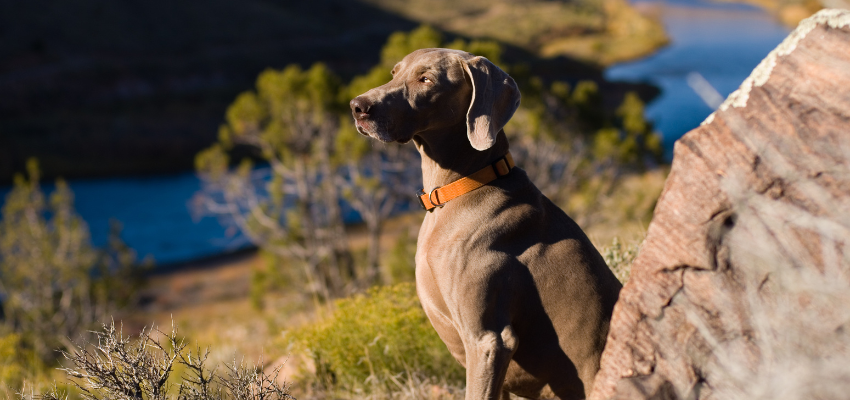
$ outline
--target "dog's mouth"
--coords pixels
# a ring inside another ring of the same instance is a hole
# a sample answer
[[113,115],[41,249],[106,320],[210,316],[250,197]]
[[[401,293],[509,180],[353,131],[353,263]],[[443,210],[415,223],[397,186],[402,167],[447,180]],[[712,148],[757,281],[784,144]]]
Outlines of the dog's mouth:
[[355,120],[355,126],[358,132],[363,135],[369,137],[383,141],[389,141],[383,138],[387,135],[382,134],[377,128],[377,124],[372,120]]
[[[406,143],[411,139],[397,138],[390,134],[388,124],[379,124],[377,121],[369,119],[355,119],[355,127],[359,133],[365,136],[373,138],[385,143],[393,142]],[[383,125],[383,129],[379,128],[380,125]]]
[[362,135],[369,137],[371,136],[366,130],[365,124],[366,126],[367,122],[355,119],[355,126],[357,131]]

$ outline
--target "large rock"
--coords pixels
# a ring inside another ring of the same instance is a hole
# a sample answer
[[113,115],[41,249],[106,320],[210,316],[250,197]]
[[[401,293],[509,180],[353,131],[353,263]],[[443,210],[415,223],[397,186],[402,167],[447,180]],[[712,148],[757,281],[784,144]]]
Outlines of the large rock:
[[675,143],[674,162],[643,246],[614,311],[610,333],[591,399],[756,398],[850,398],[850,225],[850,11],[824,10],[804,21],[703,124]]

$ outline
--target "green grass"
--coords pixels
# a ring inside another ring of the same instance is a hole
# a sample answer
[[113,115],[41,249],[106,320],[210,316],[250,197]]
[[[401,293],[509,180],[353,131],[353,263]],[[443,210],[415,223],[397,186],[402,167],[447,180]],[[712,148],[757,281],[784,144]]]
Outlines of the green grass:
[[450,354],[432,327],[419,303],[413,283],[403,283],[398,285],[372,288],[368,293],[337,301],[333,314],[323,320],[290,333],[289,339],[309,354],[315,365],[315,376],[305,377],[301,384],[311,384],[320,390],[335,391],[339,393],[386,393],[396,391],[410,381],[427,379],[460,385],[464,378],[464,369]]

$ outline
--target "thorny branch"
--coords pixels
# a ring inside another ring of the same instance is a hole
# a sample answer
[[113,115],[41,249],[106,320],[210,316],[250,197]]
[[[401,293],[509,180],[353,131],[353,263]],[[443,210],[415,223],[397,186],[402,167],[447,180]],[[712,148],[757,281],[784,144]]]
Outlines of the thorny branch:
[[[217,374],[218,366],[209,369],[206,364],[210,351],[186,351],[186,342],[177,335],[177,328],[172,324],[171,332],[165,333],[153,327],[144,329],[136,340],[124,335],[121,329],[113,323],[104,324],[102,332],[92,332],[97,338],[96,342],[82,342],[71,351],[62,354],[73,366],[62,369],[73,379],[73,384],[80,390],[82,397],[88,400],[166,400],[171,398],[181,400],[296,400],[289,393],[289,387],[286,382],[278,383],[279,367],[269,374],[264,373],[260,366],[234,362],[226,366],[227,375]],[[172,392],[170,381],[176,362],[188,370],[177,385],[178,389],[176,397],[168,394]],[[63,400],[67,397],[55,389],[42,396],[46,400]],[[22,400],[27,396],[19,394]]]

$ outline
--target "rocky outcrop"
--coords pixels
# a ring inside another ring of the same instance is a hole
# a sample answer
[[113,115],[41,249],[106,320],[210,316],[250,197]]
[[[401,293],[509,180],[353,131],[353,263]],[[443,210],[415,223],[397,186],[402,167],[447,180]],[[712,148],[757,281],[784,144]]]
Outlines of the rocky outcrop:
[[659,202],[645,242],[615,308],[607,345],[591,399],[845,398],[850,391],[850,261],[850,11],[824,10],[803,22],[703,124],[676,142],[672,169]]

